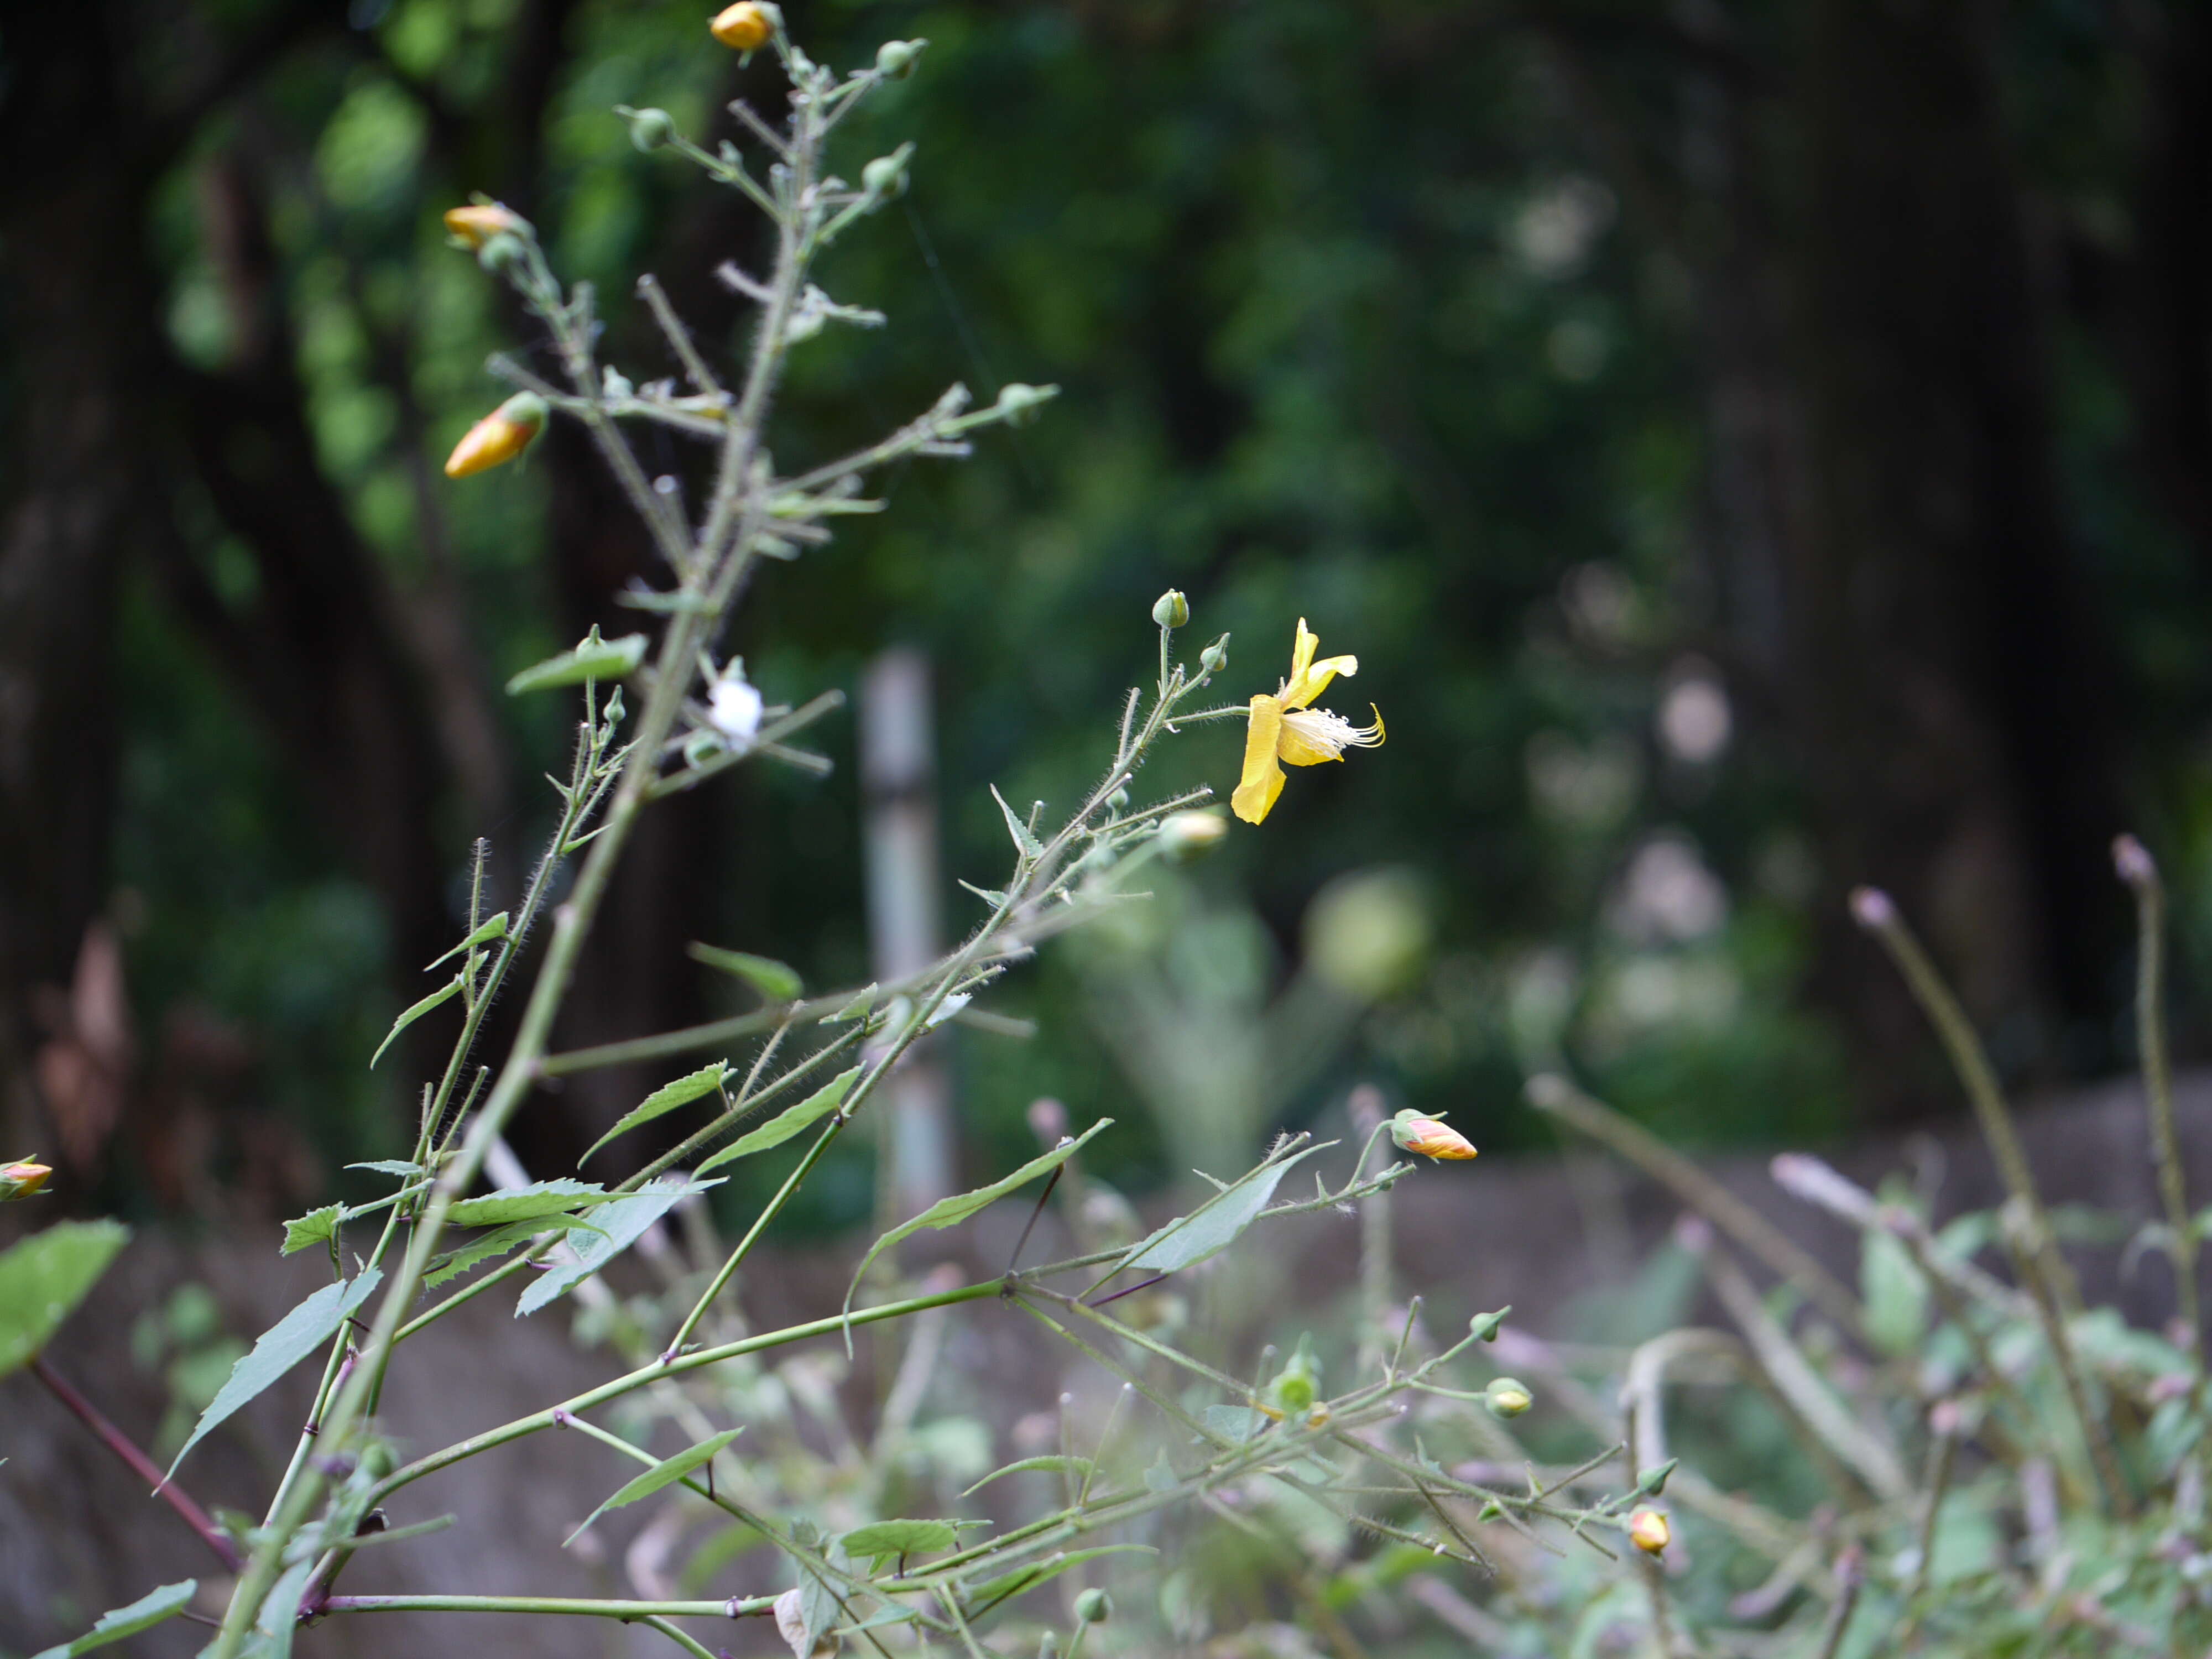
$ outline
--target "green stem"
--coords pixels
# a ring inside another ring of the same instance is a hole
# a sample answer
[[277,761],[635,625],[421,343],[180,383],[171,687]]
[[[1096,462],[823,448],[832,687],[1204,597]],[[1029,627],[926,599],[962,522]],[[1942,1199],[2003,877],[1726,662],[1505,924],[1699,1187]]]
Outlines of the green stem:
[[322,1603],[320,1611],[330,1614],[384,1612],[512,1613],[600,1617],[626,1621],[668,1617],[734,1618],[772,1613],[775,1597],[733,1598],[726,1601],[659,1601],[520,1595],[333,1595]]
[[2165,894],[2160,873],[2147,850],[2131,836],[2121,836],[2114,844],[2116,866],[2136,896],[2138,921],[2136,1012],[2139,1047],[2162,1202],[2166,1213],[2179,1311],[2185,1334],[2185,1348],[2202,1368],[2203,1328],[2197,1280],[2197,1241],[2189,1207],[2177,1128],[2164,1008]]
[[661,1358],[664,1364],[680,1354],[694,1329],[726,1285],[767,1227],[786,1206],[836,1136],[845,1121],[842,1112],[833,1117],[768,1205],[763,1207],[712,1281],[672,1337]]

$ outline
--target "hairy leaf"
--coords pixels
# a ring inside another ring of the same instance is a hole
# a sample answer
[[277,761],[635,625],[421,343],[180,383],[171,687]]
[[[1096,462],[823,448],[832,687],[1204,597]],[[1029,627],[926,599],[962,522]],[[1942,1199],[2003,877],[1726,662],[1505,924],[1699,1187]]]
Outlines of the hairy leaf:
[[658,1463],[624,1485],[596,1508],[564,1542],[564,1547],[573,1543],[593,1522],[608,1510],[630,1505],[669,1486],[708,1463],[713,1456],[733,1442],[743,1431],[742,1425],[709,1437]]
[[744,981],[771,1003],[795,1000],[803,992],[803,981],[797,972],[781,962],[753,954],[696,943],[688,946],[688,953],[696,961]]
[[286,1236],[280,1249],[280,1255],[287,1255],[319,1245],[328,1244],[335,1238],[338,1224],[344,1219],[346,1206],[342,1204],[331,1204],[321,1207],[302,1217],[285,1222]]
[[1022,1459],[1000,1468],[983,1477],[960,1495],[964,1498],[1005,1476],[1020,1472],[1038,1471],[1073,1474],[1080,1480],[1087,1480],[1091,1477],[1095,1466],[1091,1460],[1076,1455],[1047,1455]]
[[957,1523],[948,1520],[893,1520],[865,1525],[843,1534],[841,1541],[848,1555],[856,1559],[908,1555],[951,1549],[957,1544]]
[[702,1175],[741,1158],[768,1150],[788,1139],[840,1106],[860,1069],[857,1066],[836,1076],[818,1091],[714,1153],[700,1164],[696,1173]]
[[1253,1170],[1187,1216],[1174,1218],[1133,1248],[1116,1269],[1164,1273],[1177,1271],[1209,1258],[1228,1246],[1258,1218],[1273,1197],[1283,1177],[1295,1164],[1321,1148],[1309,1147]]
[[273,1384],[336,1333],[345,1318],[362,1305],[383,1276],[380,1268],[370,1267],[350,1281],[338,1281],[322,1287],[297,1305],[257,1340],[254,1348],[235,1363],[229,1376],[204,1413],[169,1468],[169,1477],[204,1436]]
[[601,1185],[563,1177],[512,1188],[504,1188],[453,1203],[447,1213],[448,1224],[469,1226],[502,1225],[512,1222],[537,1218],[592,1206],[609,1204],[622,1195],[607,1192]]
[[517,1305],[517,1317],[531,1314],[555,1300],[597,1272],[636,1241],[650,1225],[681,1200],[721,1184],[720,1179],[704,1182],[654,1181],[633,1194],[619,1196],[594,1212],[592,1222],[601,1231],[581,1248],[575,1261],[561,1265],[540,1276],[525,1291]]
[[0,1377],[29,1363],[94,1286],[129,1237],[129,1229],[113,1220],[63,1221],[17,1242],[0,1255]]
[[1041,855],[1042,848],[1036,837],[1024,820],[1020,818],[993,784],[991,790],[994,799],[1000,807],[1018,854],[1024,860],[1033,860]]
[[458,974],[447,985],[416,1003],[399,1015],[372,1057],[369,1069],[374,1070],[378,1061],[404,1030],[459,993],[463,985],[463,977]]
[[579,1160],[580,1165],[615,1139],[631,1129],[720,1090],[729,1072],[729,1062],[724,1059],[661,1085],[610,1128]]
[[575,1230],[599,1232],[602,1231],[580,1215],[564,1213],[517,1221],[480,1236],[457,1249],[442,1254],[430,1261],[422,1281],[425,1289],[434,1288],[463,1274],[479,1263],[547,1232]]
[[34,1659],[74,1659],[78,1656],[115,1643],[169,1619],[188,1605],[198,1588],[196,1579],[161,1586],[131,1604],[104,1613],[89,1632],[68,1643],[50,1647],[36,1656]]
[[502,911],[488,919],[469,935],[425,967],[425,972],[434,969],[456,955],[471,951],[484,944],[506,939],[508,932],[510,918],[507,912]]
[[599,640],[595,634],[574,648],[525,669],[510,678],[506,686],[507,693],[513,695],[580,684],[587,680],[620,680],[634,673],[643,661],[648,642],[646,635],[635,634],[611,640]]

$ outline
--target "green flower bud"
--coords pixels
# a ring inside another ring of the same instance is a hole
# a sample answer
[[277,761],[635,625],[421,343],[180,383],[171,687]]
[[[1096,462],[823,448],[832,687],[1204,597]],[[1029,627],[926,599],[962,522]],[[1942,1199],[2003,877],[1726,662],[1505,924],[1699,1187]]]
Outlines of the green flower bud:
[[911,76],[922,52],[928,44],[927,40],[887,41],[879,47],[876,61],[876,71],[888,79],[905,79]]
[[1638,1491],[1644,1495],[1656,1497],[1663,1493],[1668,1480],[1680,1462],[1679,1458],[1673,1458],[1661,1465],[1642,1471],[1638,1476]]
[[909,144],[890,155],[876,158],[865,165],[862,173],[862,186],[870,196],[887,199],[903,195],[908,186],[908,164],[913,149]]
[[1083,1591],[1077,1599],[1075,1611],[1078,1620],[1085,1625],[1103,1623],[1111,1617],[1113,1607],[1111,1598],[1104,1589],[1094,1588]]
[[1219,672],[1225,667],[1228,659],[1227,647],[1230,635],[1225,633],[1218,640],[1203,650],[1200,655],[1201,669],[1209,675]]
[[1534,1405],[1534,1396],[1525,1386],[1511,1377],[1499,1377],[1492,1381],[1485,1391],[1485,1404],[1493,1415],[1502,1419],[1510,1419],[1526,1413]]
[[1494,1498],[1486,1502],[1479,1511],[1476,1518],[1480,1522],[1486,1522],[1502,1517],[1505,1512],[1503,1504]]
[[1494,1342],[1504,1322],[1512,1310],[1510,1304],[1496,1311],[1479,1314],[1470,1320],[1470,1333],[1474,1338],[1486,1343]]
[[1312,1408],[1319,1394],[1320,1366],[1312,1350],[1310,1334],[1303,1336],[1292,1357],[1271,1385],[1272,1402],[1287,1416],[1302,1417]]
[[493,275],[505,275],[523,260],[526,254],[526,245],[520,236],[509,232],[501,232],[489,238],[477,252],[480,267]]
[[1020,383],[1011,383],[1002,387],[994,404],[995,410],[1009,425],[1026,425],[1036,417],[1036,410],[1057,394],[1057,386],[1039,387]]
[[630,140],[638,150],[648,153],[669,144],[676,136],[676,129],[672,117],[664,110],[655,107],[635,109],[622,106],[617,111],[629,121]]
[[1170,589],[1161,595],[1152,609],[1151,615],[1156,624],[1164,629],[1178,629],[1187,624],[1191,615],[1186,597],[1181,591]]
[[1124,787],[1115,791],[1107,802],[1109,806],[1116,812],[1126,811],[1130,805],[1132,799],[1128,790]]

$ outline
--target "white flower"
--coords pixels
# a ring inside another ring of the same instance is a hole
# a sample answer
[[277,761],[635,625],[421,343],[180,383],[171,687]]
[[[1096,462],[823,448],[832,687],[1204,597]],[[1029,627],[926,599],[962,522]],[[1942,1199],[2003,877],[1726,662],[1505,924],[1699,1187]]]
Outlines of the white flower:
[[762,720],[764,702],[759,691],[744,678],[741,668],[734,663],[714,683],[709,694],[708,722],[715,731],[734,745],[748,744],[757,734]]

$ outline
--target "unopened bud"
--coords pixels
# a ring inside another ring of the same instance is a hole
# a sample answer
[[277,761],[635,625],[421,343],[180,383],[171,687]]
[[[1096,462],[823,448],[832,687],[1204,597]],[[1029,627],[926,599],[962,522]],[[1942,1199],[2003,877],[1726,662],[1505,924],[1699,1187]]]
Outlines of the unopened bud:
[[912,156],[913,146],[907,143],[891,154],[876,158],[866,163],[862,171],[862,185],[869,196],[884,199],[894,198],[903,194],[908,185],[908,165]]
[[1894,902],[1884,890],[1870,886],[1860,886],[1852,890],[1849,902],[1854,921],[1863,929],[1869,932],[1880,932],[1894,926],[1898,919]]
[[1075,1607],[1076,1618],[1081,1624],[1103,1624],[1112,1616],[1113,1606],[1111,1597],[1103,1589],[1092,1588],[1084,1591],[1078,1596]]
[[1493,1415],[1502,1419],[1510,1419],[1525,1413],[1534,1404],[1534,1396],[1525,1385],[1510,1377],[1499,1377],[1492,1380],[1485,1391],[1485,1404]]
[[503,232],[489,237],[477,251],[477,256],[481,268],[495,276],[505,276],[526,256],[526,246],[521,236]]
[[1200,666],[1207,675],[1219,672],[1227,665],[1230,634],[1225,633],[1200,653]]
[[1273,1380],[1270,1391],[1273,1403],[1283,1414],[1293,1416],[1307,1413],[1314,1408],[1319,1394],[1320,1366],[1313,1352],[1310,1335],[1303,1336],[1290,1361]]
[[2121,834],[2112,842],[2112,852],[2116,871],[2121,879],[2132,887],[2151,886],[2158,883],[2159,874],[2155,862],[2143,844],[2133,835]]
[[1398,1112],[1389,1124],[1393,1141],[1401,1148],[1437,1160],[1471,1160],[1478,1156],[1478,1150],[1460,1133],[1440,1121],[1442,1114],[1425,1114],[1409,1107]]
[[1114,811],[1117,812],[1127,811],[1132,799],[1129,791],[1125,787],[1118,788],[1109,797],[1108,805]]
[[46,1185],[52,1172],[52,1167],[37,1162],[34,1156],[0,1167],[0,1202],[27,1199],[39,1193]]
[[719,13],[709,23],[710,33],[716,40],[732,50],[749,53],[769,43],[781,16],[775,7],[758,0],[740,0]]
[[638,150],[649,153],[670,143],[677,135],[673,119],[666,111],[655,107],[632,110],[625,107],[617,111],[629,121],[630,140]]
[[1180,591],[1170,589],[1160,596],[1152,609],[1151,615],[1156,624],[1164,629],[1179,629],[1189,622],[1190,613],[1186,596]]
[[477,422],[459,442],[445,465],[445,473],[453,477],[466,477],[506,463],[521,455],[544,427],[548,410],[543,398],[526,391],[509,398],[490,415]]
[[1642,1471],[1638,1476],[1638,1491],[1644,1495],[1655,1497],[1662,1494],[1668,1479],[1680,1462],[1679,1458],[1674,1458],[1657,1466]]
[[1472,1337],[1486,1343],[1495,1343],[1504,1322],[1512,1310],[1509,1304],[1495,1311],[1478,1314],[1470,1320],[1469,1328]]
[[1628,1528],[1629,1535],[1635,1547],[1655,1558],[1663,1553],[1670,1541],[1671,1529],[1668,1517],[1663,1512],[1648,1508],[1637,1510],[1632,1516]]
[[889,79],[904,79],[911,76],[922,52],[928,44],[927,40],[886,41],[879,47],[876,61],[876,71]]
[[1190,810],[1170,814],[1161,824],[1158,833],[1165,856],[1178,862],[1188,862],[1201,856],[1219,845],[1228,834],[1228,820],[1216,810]]
[[1057,386],[1036,386],[1020,383],[1010,383],[1001,388],[994,405],[996,413],[1010,425],[1024,425],[1036,419],[1036,411],[1043,404],[1057,395]]
[[1478,1522],[1486,1522],[1501,1518],[1505,1513],[1504,1505],[1495,1498],[1485,1502],[1476,1516]]
[[483,201],[446,210],[443,216],[444,225],[458,244],[471,251],[481,251],[487,242],[501,234],[526,238],[535,234],[528,222],[501,203]]

